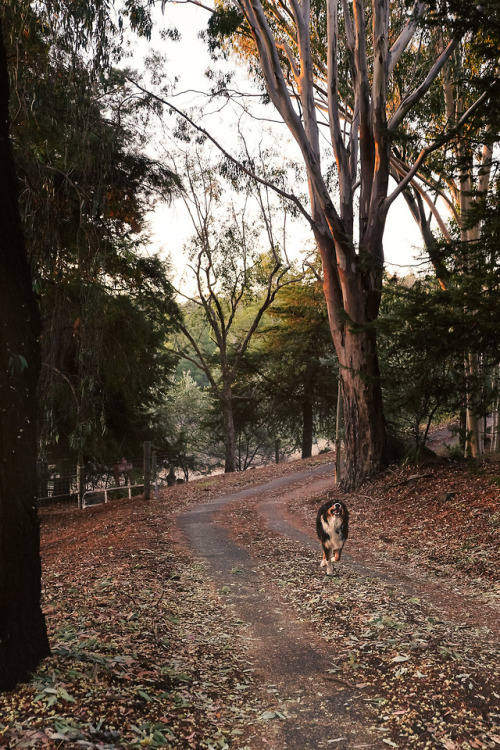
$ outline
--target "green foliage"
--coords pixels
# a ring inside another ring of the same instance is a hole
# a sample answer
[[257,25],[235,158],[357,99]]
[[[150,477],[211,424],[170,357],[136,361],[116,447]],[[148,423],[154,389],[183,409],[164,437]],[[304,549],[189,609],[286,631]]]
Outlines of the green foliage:
[[[271,307],[263,327],[244,367],[243,381],[246,389],[252,393],[251,403],[255,411],[257,423],[272,425],[273,449],[275,440],[279,438],[281,450],[300,448],[310,450],[313,437],[333,437],[335,431],[338,367],[330,332],[325,300],[321,285],[312,272],[308,272],[302,281],[285,288],[275,304]],[[310,433],[305,438],[305,429]]]
[[[304,425],[310,414],[313,422],[307,427],[310,450],[313,439],[334,434],[338,367],[333,348],[321,284],[310,271],[305,279],[283,288],[270,308],[265,313],[260,326],[240,364],[232,385],[234,426],[236,437],[236,469],[242,471],[255,464],[273,461],[277,452],[282,457],[304,446]],[[210,328],[201,308],[191,302],[183,307],[184,320],[216,379],[221,377],[220,354],[210,335]],[[203,437],[209,437],[206,451],[201,453],[207,467],[206,453],[217,463],[224,462],[224,427],[220,405],[217,400],[207,399],[204,406],[208,411],[199,414],[198,429]],[[236,312],[228,346],[229,351],[249,328],[262,301],[256,293],[256,298],[247,297]],[[190,368],[190,362],[184,359],[180,368]]]
[[[283,288],[297,281],[298,276],[287,261],[283,245],[285,241],[287,213],[285,206],[274,201],[266,187],[245,178],[228,168],[228,162],[213,162],[213,156],[199,148],[183,159],[188,189],[183,196],[193,224],[194,233],[186,247],[196,291],[188,300],[181,329],[184,337],[176,340],[176,350],[180,358],[200,369],[212,390],[214,401],[221,412],[226,457],[225,471],[235,471],[235,417],[236,401],[234,392],[244,360],[265,314]],[[230,201],[225,198],[229,189],[234,196]],[[276,240],[278,222],[280,241]],[[239,394],[237,400],[247,397]],[[214,424],[221,424],[216,418]]]
[[[81,4],[73,4],[70,12],[61,14],[58,24],[49,24],[43,14],[49,6],[11,6],[8,11],[9,58],[16,62],[12,69],[12,137],[21,183],[21,210],[25,236],[43,316],[40,441],[43,452],[61,457],[83,450],[88,457],[113,460],[125,450],[134,456],[144,439],[157,435],[146,412],[161,395],[172,362],[163,344],[177,317],[168,267],[157,258],[144,256],[141,236],[146,214],[158,196],[168,198],[179,182],[173,172],[142,154],[142,129],[149,117],[147,101],[132,98],[125,74],[109,67],[96,76],[96,57],[78,54],[86,33],[96,33],[95,24],[107,25],[108,4],[99,10],[87,5],[88,17],[81,17],[71,34],[61,33],[71,14],[85,11]],[[130,2],[124,12],[133,12]]]
[[120,58],[124,54],[123,33],[127,26],[138,35],[150,39],[152,27],[150,8],[155,4],[155,0],[126,0],[117,7],[114,0],[105,0],[69,2],[62,0],[42,0],[36,4],[22,0],[6,0],[2,3],[9,41],[16,37],[10,26],[12,19],[22,18],[24,23],[28,25],[35,21],[47,37],[58,38],[58,48],[66,53],[83,53],[90,61],[96,76],[110,66],[111,62]]
[[378,330],[381,367],[388,420],[398,429],[409,429],[418,448],[422,439],[421,426],[424,426],[424,438],[431,421],[441,413],[458,413],[463,405],[463,395],[465,391],[465,360],[472,352],[480,356],[483,368],[474,381],[469,374],[468,385],[478,395],[477,408],[485,414],[491,402],[491,370],[500,360],[500,281],[497,262],[492,259],[491,265],[475,264],[472,248],[462,248],[468,263],[468,273],[464,274],[461,262],[455,272],[453,266],[460,256],[456,245],[447,260],[450,271],[445,290],[434,277],[402,280],[397,278],[388,279],[384,287]]
[[210,415],[213,408],[211,389],[201,387],[187,370],[172,379],[164,399],[157,409],[152,411],[152,420],[161,424],[164,435],[162,442],[156,444],[162,455],[167,456],[168,463],[182,468],[187,479],[189,471],[207,472],[217,466],[214,436],[209,426]]
[[28,60],[33,64],[20,67],[15,76],[15,105],[12,110],[12,135],[22,183],[22,208],[26,239],[32,262],[45,268],[51,263],[54,274],[58,254],[76,256],[80,264],[85,260],[87,273],[93,275],[96,258],[101,262],[106,254],[112,254],[117,243],[125,248],[144,227],[144,217],[157,197],[168,198],[179,182],[171,171],[139,152],[138,117],[146,112],[137,101],[131,106],[130,91],[123,75],[115,71],[97,82],[78,57],[69,66],[66,59],[56,53],[41,57],[44,50],[44,39],[33,39]]
[[225,7],[218,5],[210,16],[205,37],[208,43],[209,50],[212,55],[217,51],[222,50],[224,46],[224,40],[230,38],[242,27],[244,19],[243,15],[234,6]]
[[[45,355],[40,388],[42,414],[40,438],[44,453],[63,457],[82,449],[86,456],[103,460],[115,460],[117,455],[139,455],[143,439],[159,439],[149,415],[153,404],[161,399],[173,363],[163,345],[168,329],[168,318],[161,325],[153,322],[145,304],[129,295],[112,293],[102,285],[75,280],[62,282],[47,289],[42,301],[46,322],[41,348]],[[64,304],[58,304],[62,296]]]
[[[442,410],[456,412],[460,407],[464,373],[457,356],[443,347],[443,332],[436,320],[442,316],[444,310],[434,302],[429,285],[417,283],[409,289],[397,280],[392,280],[384,288],[380,318],[378,322],[380,363],[386,415],[389,424],[393,432],[411,435],[416,449],[420,447],[432,419]],[[424,437],[421,432],[423,425]]]

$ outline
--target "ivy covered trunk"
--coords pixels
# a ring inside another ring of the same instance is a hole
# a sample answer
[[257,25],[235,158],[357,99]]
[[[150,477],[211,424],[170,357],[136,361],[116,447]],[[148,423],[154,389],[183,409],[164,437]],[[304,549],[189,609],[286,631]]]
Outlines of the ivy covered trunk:
[[32,287],[19,214],[15,169],[9,139],[8,114],[8,72],[0,18],[0,690],[9,689],[29,675],[49,652],[45,621],[41,609],[41,567],[39,547],[39,526],[36,507],[36,393],[40,364],[37,338],[40,324]]

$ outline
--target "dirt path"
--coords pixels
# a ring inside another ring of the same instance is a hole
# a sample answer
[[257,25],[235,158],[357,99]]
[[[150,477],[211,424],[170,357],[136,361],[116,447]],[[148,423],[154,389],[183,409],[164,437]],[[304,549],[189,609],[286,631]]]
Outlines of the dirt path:
[[[347,679],[338,672],[338,656],[345,648],[345,642],[329,641],[298,611],[293,597],[283,597],[276,581],[269,577],[266,562],[271,557],[278,558],[278,569],[293,569],[293,558],[288,556],[286,547],[295,546],[294,554],[305,555],[319,565],[319,545],[312,530],[314,526],[289,509],[305,497],[316,498],[332,488],[333,465],[326,464],[221,497],[190,509],[179,518],[179,524],[193,554],[204,560],[214,583],[240,619],[250,625],[252,642],[251,657],[263,684],[272,686],[278,708],[285,720],[273,723],[273,731],[264,740],[260,731],[255,734],[253,747],[271,746],[278,750],[303,750],[333,747],[349,749],[397,746],[385,735],[367,705],[366,683],[351,677]],[[475,598],[471,592],[448,582],[416,578],[414,571],[382,562],[359,551],[354,545],[352,552],[347,552],[334,583],[339,586],[349,585],[345,573],[364,582],[375,581],[400,602],[424,600],[427,620],[444,618],[456,629],[489,625],[491,634],[498,637],[498,611]],[[322,586],[331,583],[317,570],[307,572]],[[395,655],[393,661],[405,662],[408,657]],[[434,746],[454,748],[451,739],[448,744]],[[489,745],[476,744],[470,747],[485,747]]]
[[[218,524],[219,515],[231,504],[263,497],[276,492],[279,498],[290,491],[290,486],[306,480],[310,491],[321,494],[331,487],[332,466],[328,464],[315,470],[303,472],[220,498],[215,501],[195,507],[180,517],[179,522],[195,555],[200,555],[208,564],[212,578],[240,618],[251,626],[253,645],[253,662],[259,673],[260,680],[276,693],[275,700],[286,720],[280,725],[274,725],[276,736],[272,740],[276,749],[301,750],[330,747],[347,748],[384,748],[383,744],[368,730],[369,718],[365,707],[360,700],[360,692],[353,686],[336,687],[326,671],[331,667],[330,653],[327,648],[295,618],[290,608],[278,600],[256,561],[247,550],[232,541],[227,531]],[[255,737],[255,748],[261,748],[263,739],[260,733]]]
[[331,456],[324,455],[292,464],[265,467],[254,472],[213,477],[163,490],[157,499],[128,498],[80,511],[67,505],[44,508],[41,513],[41,546],[43,566],[43,603],[52,651],[29,682],[0,697],[0,747],[75,750],[140,750],[144,747],[190,750],[320,750],[324,748],[426,750],[500,750],[500,655],[498,650],[500,490],[500,458],[479,466],[443,460],[425,467],[392,467],[346,498],[351,514],[350,538],[336,575],[327,577],[319,567],[320,549],[314,534],[315,511],[331,487]]
[[[374,576],[400,590],[402,595],[422,598],[434,612],[459,622],[466,621],[468,626],[474,625],[478,627],[487,626],[497,642],[500,642],[500,627],[499,608],[480,597],[479,592],[465,582],[435,579],[425,571],[393,563],[390,559],[382,559],[365,547],[356,546],[350,552],[348,544],[342,560],[350,569],[363,576]],[[301,490],[286,492],[270,500],[258,503],[257,510],[267,528],[298,542],[312,550],[318,551],[318,543],[312,523],[306,523],[304,518],[293,513],[291,509],[301,495]],[[313,484],[312,491],[316,495],[316,488]]]

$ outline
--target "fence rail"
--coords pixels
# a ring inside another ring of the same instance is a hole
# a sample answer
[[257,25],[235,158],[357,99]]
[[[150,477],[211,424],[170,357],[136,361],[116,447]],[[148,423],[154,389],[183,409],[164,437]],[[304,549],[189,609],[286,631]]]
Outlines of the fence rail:
[[92,464],[79,467],[66,460],[60,461],[38,463],[38,486],[37,499],[38,505],[45,505],[54,502],[78,503],[79,507],[84,508],[96,504],[91,498],[103,498],[103,502],[107,503],[110,495],[122,491],[130,498],[141,489],[148,498],[150,490],[157,494],[159,487],[184,481],[177,478],[174,468],[170,466],[168,457],[158,455],[150,450],[150,444],[145,443],[143,457],[128,460],[122,457],[112,466]]
[[88,490],[83,494],[82,501],[82,509],[90,505],[94,505],[96,503],[88,503],[87,498],[104,495],[104,503],[108,503],[108,494],[117,491],[122,491],[128,490],[128,498],[132,499],[132,489],[144,489],[144,484],[138,484],[134,485],[120,485],[113,487],[105,488],[101,490]]

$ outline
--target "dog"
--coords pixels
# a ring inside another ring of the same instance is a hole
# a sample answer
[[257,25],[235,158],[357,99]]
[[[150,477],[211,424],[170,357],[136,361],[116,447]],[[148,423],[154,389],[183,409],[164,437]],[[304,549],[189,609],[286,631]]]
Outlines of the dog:
[[334,569],[333,562],[339,562],[344,544],[348,537],[349,513],[347,507],[343,502],[336,499],[330,499],[321,506],[318,511],[316,521],[316,530],[323,549],[323,558],[321,563],[321,567],[326,567],[326,575],[333,575]]

